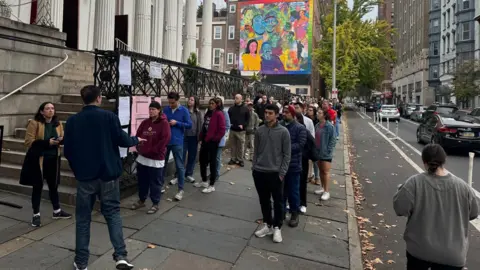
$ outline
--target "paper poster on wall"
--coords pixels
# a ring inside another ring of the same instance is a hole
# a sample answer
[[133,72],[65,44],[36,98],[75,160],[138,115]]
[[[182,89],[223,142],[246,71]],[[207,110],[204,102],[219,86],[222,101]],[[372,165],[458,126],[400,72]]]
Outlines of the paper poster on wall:
[[120,123],[122,126],[131,124],[130,123],[130,97],[126,96],[128,97],[119,97],[118,112],[118,116],[120,120]]
[[161,79],[162,77],[162,65],[160,63],[156,62],[150,62],[150,69],[149,74],[151,78],[157,79]]
[[122,85],[131,85],[131,58],[127,56],[120,55],[119,62],[119,81],[118,83]]
[[[125,148],[119,147],[120,157],[123,158],[127,156],[128,152],[128,148]],[[128,134],[128,128],[126,128],[124,129],[122,130]]]

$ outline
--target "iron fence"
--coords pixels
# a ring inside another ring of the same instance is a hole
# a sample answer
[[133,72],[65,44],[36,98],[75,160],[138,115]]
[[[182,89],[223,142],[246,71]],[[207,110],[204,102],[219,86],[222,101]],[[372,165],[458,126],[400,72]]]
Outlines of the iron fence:
[[3,145],[4,128],[4,126],[2,125],[0,125],[0,163],[1,165],[1,160]]

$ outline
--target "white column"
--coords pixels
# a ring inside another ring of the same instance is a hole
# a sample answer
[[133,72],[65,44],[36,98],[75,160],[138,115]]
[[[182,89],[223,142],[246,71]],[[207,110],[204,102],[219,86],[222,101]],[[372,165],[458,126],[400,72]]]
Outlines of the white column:
[[[37,20],[36,24],[40,25],[51,26],[59,29],[59,31],[62,31],[63,25],[63,1],[53,0],[37,0]],[[52,25],[49,25],[51,21]]]
[[183,48],[183,62],[186,63],[191,53],[196,53],[196,17],[197,5],[196,0],[186,0],[185,17],[185,23],[186,33],[184,37]]
[[151,0],[135,0],[135,21],[134,28],[135,26],[134,35],[134,51],[144,54],[150,54],[151,38]]
[[94,48],[101,50],[114,50],[114,43],[115,33],[114,29],[115,23],[115,0],[95,0],[95,14],[94,37]]
[[212,59],[212,29],[213,11],[212,0],[205,0],[203,7],[201,37],[200,65],[205,68],[211,69]]
[[152,27],[151,50],[151,55],[159,57],[163,57],[163,46],[164,22],[164,0],[154,0],[154,7],[152,17],[153,23]]
[[177,35],[176,37],[177,31],[177,6],[178,0],[165,0],[165,30],[163,42],[163,58],[173,61],[176,61],[176,50],[177,43],[176,45]]
[[182,62],[182,45],[183,25],[183,9],[184,5],[183,0],[179,0],[178,2],[177,11],[177,36],[176,45],[177,43],[176,52],[176,61],[178,62]]

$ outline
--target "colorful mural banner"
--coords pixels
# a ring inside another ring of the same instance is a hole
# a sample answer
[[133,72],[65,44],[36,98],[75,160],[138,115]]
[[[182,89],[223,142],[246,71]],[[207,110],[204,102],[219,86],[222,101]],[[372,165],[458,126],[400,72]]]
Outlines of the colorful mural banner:
[[239,3],[241,8],[240,21],[240,42],[239,67],[241,71],[259,72],[263,74],[311,74],[312,52],[313,0],[306,0],[302,1],[298,0],[247,0]]

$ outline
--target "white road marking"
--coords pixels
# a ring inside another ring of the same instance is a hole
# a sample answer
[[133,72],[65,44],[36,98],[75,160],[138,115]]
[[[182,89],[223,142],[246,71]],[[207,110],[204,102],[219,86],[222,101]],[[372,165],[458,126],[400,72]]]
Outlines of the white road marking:
[[[391,144],[391,145],[404,159],[406,161],[419,173],[423,173],[425,171],[421,168],[406,154],[390,139],[379,130],[376,128],[374,124],[370,123],[368,123],[376,132],[382,136],[385,140]],[[478,230],[479,232],[480,230],[480,219],[478,218],[469,222]],[[416,149],[412,146],[403,140],[401,140],[404,144],[415,150],[415,152],[421,156],[421,152]],[[472,187],[471,187],[474,192],[479,199],[480,197],[480,193]],[[455,175],[453,173],[449,172],[453,175]]]
[[401,121],[404,121],[410,123],[414,125],[419,126],[420,124],[409,119],[404,119]]
[[[404,140],[399,136],[395,138],[397,139],[396,140],[400,141],[401,142],[411,149],[413,151],[419,155],[421,156],[421,152],[416,148]],[[391,134],[395,136],[395,134],[391,131],[386,128],[387,127],[381,126],[382,128]]]
[[368,119],[364,117],[363,114],[357,111],[356,113],[363,119]]

